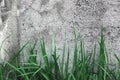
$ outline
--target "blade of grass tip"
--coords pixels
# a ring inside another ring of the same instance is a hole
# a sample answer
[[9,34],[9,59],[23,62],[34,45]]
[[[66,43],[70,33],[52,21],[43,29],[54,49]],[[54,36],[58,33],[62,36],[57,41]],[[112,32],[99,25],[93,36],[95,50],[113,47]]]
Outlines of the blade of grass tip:
[[52,75],[51,66],[49,63],[47,55],[46,50],[44,39],[42,39],[40,43],[41,47],[42,55],[45,66],[45,69],[46,73],[41,73],[46,79],[49,78],[47,79],[51,78]]
[[86,74],[86,70],[85,57],[85,51],[83,41],[81,39],[80,49],[81,47],[80,51],[81,49],[81,63],[82,61],[81,66],[82,64],[81,71],[82,69],[81,78],[82,80],[86,80],[86,76],[85,78]]
[[63,76],[64,74],[64,66],[65,56],[65,52],[66,48],[65,43],[63,49],[62,61],[61,72]]
[[40,43],[41,45],[41,47],[43,59],[45,63],[47,70],[48,71],[50,72],[49,68],[50,70],[48,58],[47,56],[45,44],[43,38]]
[[[65,40],[63,48],[62,59],[62,63],[60,63],[61,71],[63,78],[62,76],[62,80],[64,79],[64,76],[65,72],[64,74],[65,64],[65,59],[66,47],[66,40]],[[65,34],[64,39],[66,39],[66,31],[65,33],[64,36]],[[62,65],[61,66],[61,64],[62,64]]]
[[53,67],[53,57],[51,57],[53,53],[53,44],[51,44],[50,51],[50,56],[49,54],[50,58],[49,61],[50,69],[54,68]]
[[27,45],[29,42],[28,42],[16,53],[15,54],[12,58],[11,58],[9,62],[12,63],[14,63],[14,61],[19,55]]
[[[74,45],[74,60],[73,60],[73,68],[72,71],[74,72],[74,70],[75,70],[75,75],[76,75],[76,72],[78,70],[78,64],[77,64],[78,63],[78,47],[77,47],[77,36],[74,28],[74,37],[75,39],[74,39],[74,43],[76,44]],[[76,69],[76,70],[75,69]]]
[[[95,68],[95,64],[96,52],[96,43],[94,46],[92,58],[91,57],[92,60],[90,70],[91,68],[91,72],[93,78],[94,76]],[[92,54],[92,53],[91,52],[91,54]]]
[[[37,43],[37,40],[36,40],[33,46],[34,47],[31,47],[30,51],[30,55],[34,55],[34,51]],[[31,59],[29,60],[35,63],[37,63],[36,60],[36,56],[32,56],[28,59]]]
[[65,65],[66,78],[68,80],[69,72],[68,73],[69,67],[69,56],[70,52],[69,51],[69,47],[68,50],[67,61]]
[[103,27],[101,27],[101,39],[99,44],[100,46],[100,52],[98,60],[98,63],[100,66],[98,66],[98,74],[98,79],[100,80],[102,80],[100,79],[105,80],[106,76],[105,78],[106,74],[103,70],[100,69],[102,68],[99,68],[101,66],[103,66],[101,67],[105,69],[106,67],[106,62],[107,64],[106,60],[106,56],[104,55],[106,55],[105,50],[105,39],[103,31]]
[[120,64],[120,60],[116,54],[115,55],[114,53],[115,57]]
[[118,58],[119,57],[115,54],[114,53],[116,60],[117,58],[118,63],[116,66],[117,66],[116,69],[116,78],[119,79],[120,79],[120,58]]
[[[104,51],[104,56],[105,62],[104,67],[105,65],[105,70],[108,70],[109,68],[108,64],[109,62],[108,54],[107,51],[105,43],[105,39],[103,31],[102,30],[103,39]],[[104,71],[104,80],[106,80],[107,76],[107,75]]]
[[52,55],[54,62],[55,70],[54,74],[55,72],[55,78],[58,79],[60,78],[60,68],[58,62],[59,56],[57,57],[56,45],[55,40],[55,35],[53,38],[53,53],[55,54]]
[[[82,66],[84,69],[83,68],[84,72],[84,78],[83,76],[84,80],[89,80],[89,79],[91,75],[90,73],[91,73],[90,69],[91,63],[90,65],[91,61],[90,63],[92,56],[92,54],[87,51],[86,52],[87,56],[86,54],[84,58],[85,60],[84,61],[84,65]],[[80,77],[79,76],[79,78],[80,78]]]
[[60,75],[60,73],[59,66],[57,61],[59,57],[59,55],[57,58],[56,51],[56,46],[54,46],[54,55],[53,56],[55,68],[55,75],[56,79],[59,79]]
[[94,47],[93,58],[93,72],[95,67],[95,65],[94,67],[96,55],[96,43]]
[[81,57],[81,61],[84,62],[85,58],[84,47],[83,46],[83,42],[82,39],[80,45]]
[[[92,79],[92,77],[94,73],[92,70],[92,67],[93,63],[92,65],[93,54],[88,52],[87,50],[86,54],[87,54],[85,57],[85,72],[86,80]],[[92,52],[93,52],[93,51],[92,50]]]
[[[109,62],[107,50],[105,45],[105,63],[106,61],[105,66],[105,70],[108,70],[109,68],[109,66],[107,66]],[[105,80],[106,80],[107,76],[107,74],[105,72],[104,79]]]

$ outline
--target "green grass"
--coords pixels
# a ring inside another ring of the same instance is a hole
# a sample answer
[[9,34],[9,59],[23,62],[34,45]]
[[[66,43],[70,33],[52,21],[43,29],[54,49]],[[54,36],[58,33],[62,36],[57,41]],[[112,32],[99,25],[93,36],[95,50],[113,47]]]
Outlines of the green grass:
[[[101,35],[99,43],[99,52],[97,52],[96,48],[97,44],[96,43],[91,53],[88,53],[86,49],[85,51],[84,44],[83,40],[77,41],[77,35],[75,31],[74,32],[75,37],[74,38],[74,53],[71,53],[69,47],[66,47],[66,42],[63,46],[63,51],[62,58],[61,60],[59,55],[57,55],[57,51],[55,41],[54,44],[52,47],[51,54],[52,55],[48,56],[49,53],[46,50],[45,43],[43,39],[40,40],[40,47],[42,58],[42,62],[41,60],[39,64],[37,61],[37,57],[38,51],[34,49],[36,49],[37,41],[34,44],[34,45],[29,48],[29,59],[25,62],[21,64],[18,59],[20,54],[22,54],[22,52],[24,49],[29,43],[25,44],[17,53],[16,51],[16,55],[11,58],[9,62],[3,62],[0,66],[0,80],[120,80],[120,59],[117,55],[113,56],[116,58],[117,62],[118,63],[114,66],[116,67],[114,71],[111,70],[109,65],[109,59],[106,48],[105,41],[104,33],[101,28]],[[70,63],[70,55],[73,54],[74,54],[73,59],[73,63]],[[72,66],[72,68],[69,67]],[[51,58],[48,58],[49,57]]]

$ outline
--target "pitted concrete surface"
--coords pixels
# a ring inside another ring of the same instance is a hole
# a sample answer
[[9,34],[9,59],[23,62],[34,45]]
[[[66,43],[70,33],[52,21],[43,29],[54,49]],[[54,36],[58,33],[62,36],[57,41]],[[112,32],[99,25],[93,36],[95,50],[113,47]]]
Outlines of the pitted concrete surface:
[[[86,49],[91,50],[94,46],[95,42],[99,41],[100,35],[100,29],[102,25],[105,29],[104,28],[106,39],[106,45],[109,50],[110,58],[112,49],[113,48],[114,53],[118,53],[119,56],[120,48],[120,21],[120,1],[118,0],[17,0],[19,1],[17,5],[18,9],[16,15],[15,14],[10,19],[9,17],[11,16],[7,16],[10,21],[5,21],[5,25],[9,24],[7,28],[7,30],[5,33],[5,26],[1,31],[1,37],[0,41],[4,40],[3,36],[4,37],[10,33],[14,34],[8,38],[8,44],[3,46],[2,50],[7,49],[11,49],[13,52],[16,51],[10,48],[14,48],[13,42],[16,41],[14,44],[19,46],[21,47],[30,40],[30,44],[34,44],[32,43],[36,40],[38,40],[42,37],[44,37],[47,49],[50,50],[53,36],[55,35],[55,38],[57,46],[58,52],[60,51],[61,52],[62,51],[64,42],[67,42],[68,46],[70,47],[72,52],[74,45],[74,35],[73,30],[74,26],[76,30],[78,33],[77,39],[80,40],[82,36],[83,41],[84,39],[85,47]],[[12,53],[8,51],[8,55],[9,57]],[[5,52],[1,52],[1,56],[5,54]],[[27,51],[28,50],[23,51],[26,53],[25,55],[27,55]],[[39,44],[38,44],[36,48],[39,48]],[[14,27],[13,24],[17,24]],[[11,41],[10,43],[9,41],[10,39]],[[15,1],[11,2],[14,3],[14,2]],[[17,17],[16,18],[16,19],[13,18]],[[60,54],[62,53],[57,53]]]

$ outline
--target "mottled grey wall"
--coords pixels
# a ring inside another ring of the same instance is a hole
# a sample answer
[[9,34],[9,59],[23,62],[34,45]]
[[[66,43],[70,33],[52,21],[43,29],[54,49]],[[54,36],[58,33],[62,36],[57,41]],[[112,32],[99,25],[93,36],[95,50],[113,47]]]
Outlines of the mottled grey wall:
[[[30,41],[31,44],[36,40],[43,36],[45,39],[45,40],[48,50],[50,49],[51,44],[53,36],[53,33],[55,36],[56,43],[57,45],[57,49],[60,51],[62,51],[63,45],[64,42],[68,42],[66,43],[71,47],[71,51],[72,50],[74,43],[73,27],[75,27],[75,28],[79,34],[77,37],[80,40],[81,35],[82,37],[83,38],[85,43],[85,47],[88,49],[92,48],[94,43],[99,40],[101,24],[102,25],[105,27],[105,32],[107,43],[106,43],[108,47],[106,47],[110,50],[108,53],[113,50],[110,49],[113,47],[115,53],[119,53],[120,51],[120,25],[120,1],[118,0],[19,0],[18,4],[17,5],[17,9],[18,9],[16,14],[14,14],[13,19],[16,18],[15,20],[12,20],[12,18],[9,18],[11,22],[7,22],[6,24],[11,24],[9,25],[8,25],[7,29],[9,33],[14,32],[12,36],[14,37],[10,38],[7,39],[12,41],[8,43],[11,47],[12,48],[13,47],[12,43],[13,41],[17,41],[16,44],[21,47],[28,41]],[[4,34],[4,28],[2,32],[1,30],[1,34],[4,36],[8,35],[8,33]],[[5,43],[4,45],[6,46],[2,48],[4,48],[8,49]],[[14,26],[10,26],[16,23],[18,23]],[[4,52],[0,54],[2,55],[5,53]],[[12,53],[8,53],[9,56]],[[65,39],[65,35],[66,33],[66,37]]]

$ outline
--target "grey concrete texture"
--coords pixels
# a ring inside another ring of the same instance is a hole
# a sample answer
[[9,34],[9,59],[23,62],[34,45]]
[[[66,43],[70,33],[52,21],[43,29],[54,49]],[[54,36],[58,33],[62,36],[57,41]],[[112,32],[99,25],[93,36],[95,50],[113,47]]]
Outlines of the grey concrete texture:
[[[58,52],[61,52],[63,48],[63,44],[67,41],[67,44],[71,49],[72,52],[74,45],[74,35],[73,30],[74,26],[76,30],[78,33],[77,39],[80,40],[81,38],[84,40],[85,46],[86,49],[91,50],[94,46],[95,43],[99,40],[100,36],[100,29],[102,25],[105,29],[104,30],[106,38],[106,45],[109,51],[108,52],[112,60],[113,55],[112,53],[117,53],[119,56],[120,48],[120,0],[11,0],[12,2],[5,2],[10,0],[8,0],[4,0],[4,2],[9,3],[11,5],[5,4],[11,8],[6,11],[12,11],[10,15],[8,15],[8,18],[5,18],[7,20],[1,20],[0,22],[3,26],[0,27],[0,38],[1,42],[7,37],[8,37],[4,44],[3,45],[0,55],[1,59],[5,59],[5,55],[9,56],[13,55],[13,51],[14,52],[21,47],[26,43],[29,41],[30,43],[31,44],[42,37],[44,37],[47,49],[49,51],[51,47],[51,43],[52,41],[53,35],[55,35],[55,39],[57,46],[57,48]],[[26,50],[22,52],[27,53],[23,55],[23,56],[27,55],[28,51]],[[38,44],[36,48],[39,48],[39,44]],[[5,16],[0,17],[4,19]],[[15,1],[17,2],[16,4],[15,6]],[[9,6],[12,5],[12,7]],[[57,53],[60,54],[62,54],[61,53]],[[72,53],[71,56],[72,58]]]

